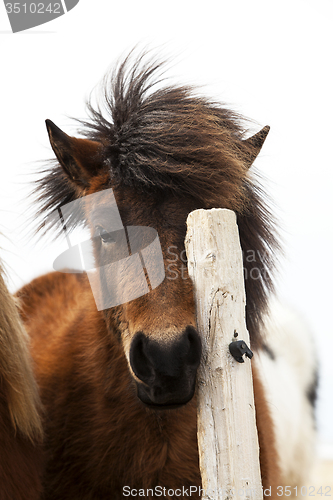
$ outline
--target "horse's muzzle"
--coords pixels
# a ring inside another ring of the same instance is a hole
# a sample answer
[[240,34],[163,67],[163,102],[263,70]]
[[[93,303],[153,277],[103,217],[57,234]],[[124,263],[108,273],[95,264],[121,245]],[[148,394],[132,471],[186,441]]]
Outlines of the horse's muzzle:
[[157,409],[175,408],[184,405],[192,399],[195,389],[196,372],[199,365],[202,351],[201,340],[198,333],[192,326],[188,326],[178,339],[171,342],[164,342],[145,336],[143,332],[138,332],[133,339],[130,350],[130,362],[133,372],[139,381],[136,381],[137,387],[137,395],[142,402]]

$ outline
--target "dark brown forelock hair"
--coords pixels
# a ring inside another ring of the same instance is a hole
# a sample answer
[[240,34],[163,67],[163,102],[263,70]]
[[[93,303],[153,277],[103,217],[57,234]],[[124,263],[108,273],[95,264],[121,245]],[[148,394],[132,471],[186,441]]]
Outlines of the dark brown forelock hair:
[[[104,146],[104,158],[114,180],[142,191],[159,192],[169,191],[179,195],[190,195],[204,206],[218,206],[221,202],[221,194],[227,204],[241,210],[246,199],[242,180],[246,170],[243,160],[251,152],[240,147],[240,140],[243,134],[240,124],[241,119],[237,114],[203,98],[195,95],[193,87],[181,87],[169,86],[153,91],[163,80],[152,78],[163,68],[163,64],[154,63],[143,66],[141,56],[129,70],[130,56],[104,81],[104,99],[103,106],[96,109],[88,102],[88,110],[92,121],[80,121],[86,127],[81,132],[90,139],[101,142]],[[103,112],[103,107],[107,114],[108,120]]]
[[[143,193],[162,195],[172,194],[180,198],[186,196],[194,199],[199,208],[227,208],[236,211],[242,249],[245,258],[250,253],[254,258],[244,260],[245,280],[247,299],[247,324],[254,346],[259,342],[259,329],[262,315],[266,308],[269,294],[273,289],[272,273],[276,254],[280,247],[274,231],[275,222],[268,208],[261,188],[253,172],[248,170],[256,153],[256,147],[243,141],[246,130],[244,126],[245,120],[239,115],[219,104],[197,95],[193,87],[160,86],[163,80],[156,78],[164,64],[154,63],[144,64],[142,55],[132,65],[129,55],[104,81],[104,100],[95,107],[88,101],[89,120],[77,120],[83,128],[80,132],[86,137],[102,144],[101,160],[104,173],[107,168],[110,175],[110,184],[130,186]],[[41,213],[48,212],[80,196],[59,165],[54,165],[41,180],[37,189],[42,206]]]

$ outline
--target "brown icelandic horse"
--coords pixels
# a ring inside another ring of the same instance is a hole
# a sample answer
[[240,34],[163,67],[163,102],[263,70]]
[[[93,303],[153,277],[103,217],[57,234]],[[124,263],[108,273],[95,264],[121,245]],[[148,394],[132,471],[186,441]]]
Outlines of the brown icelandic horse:
[[[163,253],[166,273],[164,281],[145,295],[104,310],[97,310],[86,274],[52,273],[34,280],[19,292],[22,308],[22,318],[31,337],[31,347],[36,366],[36,375],[45,409],[44,425],[45,445],[44,500],[101,500],[140,496],[173,498],[173,494],[186,498],[192,485],[191,498],[200,498],[195,488],[201,485],[196,434],[195,378],[201,355],[201,342],[196,327],[193,287],[182,261],[187,216],[193,209],[223,207],[236,211],[243,253],[254,252],[256,259],[244,258],[247,299],[247,323],[253,349],[273,360],[275,355],[262,341],[260,334],[261,322],[272,286],[271,274],[278,245],[274,232],[272,218],[265,205],[260,188],[249,169],[259,152],[268,132],[268,126],[246,141],[240,117],[219,105],[197,95],[188,87],[153,87],[158,65],[144,65],[139,59],[131,70],[127,59],[113,74],[105,89],[105,110],[89,106],[91,121],[84,122],[85,138],[69,137],[48,119],[47,129],[57,161],[40,182],[39,195],[44,215],[76,200],[83,200],[86,222],[91,231],[98,269],[114,250],[105,213],[97,207],[92,213],[84,202],[91,194],[112,188],[123,226],[149,226],[157,231]],[[283,479],[280,475],[281,458],[278,451],[272,417],[258,369],[253,369],[263,487],[272,487],[272,495]],[[105,274],[106,290],[115,277]]]
[[40,414],[41,406],[36,383],[34,378],[27,334],[24,329],[19,314],[17,305],[6,287],[3,269],[0,262],[0,500],[37,500],[41,493],[41,454],[42,426]]

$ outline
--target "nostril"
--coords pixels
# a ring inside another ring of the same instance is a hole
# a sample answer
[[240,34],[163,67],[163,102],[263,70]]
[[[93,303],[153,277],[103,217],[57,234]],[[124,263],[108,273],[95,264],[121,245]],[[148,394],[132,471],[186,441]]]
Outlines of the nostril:
[[189,364],[196,368],[199,366],[201,357],[202,349],[201,339],[198,333],[194,327],[188,326],[185,331],[185,333],[189,347],[186,359]]
[[195,328],[188,325],[176,339],[157,340],[147,336],[142,332],[136,333],[132,340],[129,355],[131,368],[136,378],[137,395],[142,402],[155,405],[184,404],[192,398],[195,387],[196,370],[199,366],[201,355],[201,339]]
[[153,368],[146,354],[147,346],[147,340],[145,336],[142,332],[138,332],[135,336],[132,342],[130,350],[130,364],[135,375],[142,381],[146,383],[150,380],[153,374]]

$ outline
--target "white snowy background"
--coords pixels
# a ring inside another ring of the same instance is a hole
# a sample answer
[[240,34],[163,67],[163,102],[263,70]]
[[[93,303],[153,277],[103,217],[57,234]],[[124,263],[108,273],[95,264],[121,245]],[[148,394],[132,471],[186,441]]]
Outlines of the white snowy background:
[[52,22],[22,33],[12,34],[4,5],[0,3],[0,53],[1,57],[0,104],[0,233],[1,256],[6,265],[10,289],[14,290],[38,275],[52,269],[52,261],[64,247],[32,238],[32,227],[28,222],[34,213],[27,196],[42,160],[52,157],[44,122],[48,117],[70,134],[76,131],[68,116],[85,117],[84,101],[109,67],[136,45],[153,48],[153,53],[170,60],[168,75],[173,82],[203,85],[201,92],[226,103],[233,109],[254,120],[252,133],[268,123],[272,127],[256,166],[265,179],[265,186],[275,203],[274,210],[280,221],[286,256],[281,262],[278,283],[279,295],[297,309],[307,320],[315,336],[320,367],[320,388],[317,413],[321,455],[333,458],[333,331],[332,320],[333,298],[333,224],[332,122],[333,110],[332,32],[333,4],[328,0],[287,0],[273,1],[247,0],[192,2],[188,1],[114,0],[81,0],[72,11]]

